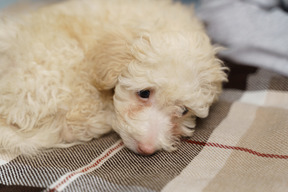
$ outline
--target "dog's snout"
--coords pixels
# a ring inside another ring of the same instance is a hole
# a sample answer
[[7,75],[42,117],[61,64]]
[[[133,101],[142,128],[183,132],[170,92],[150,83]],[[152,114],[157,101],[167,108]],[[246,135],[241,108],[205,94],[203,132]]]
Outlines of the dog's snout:
[[137,148],[137,152],[142,155],[151,155],[155,153],[155,151],[156,151],[154,146],[149,144],[145,144],[139,143]]

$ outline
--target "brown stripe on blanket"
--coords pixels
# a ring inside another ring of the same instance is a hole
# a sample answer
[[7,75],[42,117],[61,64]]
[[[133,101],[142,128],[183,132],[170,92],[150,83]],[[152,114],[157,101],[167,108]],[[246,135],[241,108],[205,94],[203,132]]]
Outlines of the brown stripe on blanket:
[[258,90],[278,90],[283,91],[283,90],[287,91],[288,81],[288,79],[285,77],[279,74],[272,71],[265,70],[263,69],[259,69],[256,74],[251,74],[249,78],[248,79],[247,86],[247,90],[251,91]]
[[[152,190],[155,191],[160,191],[163,187],[180,173],[198,154],[202,150],[203,146],[199,145],[192,145],[186,142],[181,142],[177,151],[170,153],[162,151],[155,154],[155,155],[147,157],[134,154],[127,149],[121,150],[107,162],[98,169],[88,174],[83,176],[83,178],[94,177],[96,182],[98,178],[99,185],[104,181],[115,188],[116,186],[123,189],[133,187]],[[198,119],[198,125],[194,134],[191,139],[206,142],[216,126],[226,117],[232,103],[224,102],[220,102],[211,108],[211,115],[206,119]]]
[[279,76],[281,75],[277,76],[276,76],[271,79],[269,88],[270,90],[283,91],[287,91],[288,89],[288,78],[286,78],[283,76]]
[[[229,90],[225,90],[220,96],[219,100],[222,102],[234,103],[235,102],[239,100],[243,95],[243,91],[234,89],[234,90],[227,89]],[[212,112],[211,110],[210,114]]]

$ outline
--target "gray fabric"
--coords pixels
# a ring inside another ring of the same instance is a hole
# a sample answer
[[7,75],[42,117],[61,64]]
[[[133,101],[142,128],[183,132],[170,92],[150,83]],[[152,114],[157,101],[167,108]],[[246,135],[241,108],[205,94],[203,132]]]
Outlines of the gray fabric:
[[267,9],[273,8],[280,5],[280,0],[241,0],[244,2],[250,3],[254,3],[258,6],[260,6]]
[[197,13],[202,20],[206,23],[208,33],[214,42],[228,48],[220,52],[220,56],[228,60],[243,64],[267,68],[288,76],[288,14],[279,5],[285,5],[285,1],[269,0],[202,0],[200,6],[197,10]]

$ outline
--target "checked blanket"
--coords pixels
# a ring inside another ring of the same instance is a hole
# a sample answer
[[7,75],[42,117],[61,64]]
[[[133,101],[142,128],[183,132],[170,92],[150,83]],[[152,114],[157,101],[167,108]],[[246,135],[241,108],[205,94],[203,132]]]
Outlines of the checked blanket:
[[126,149],[118,135],[112,133],[100,139],[65,149],[52,149],[32,157],[16,156],[5,153],[0,153],[0,192],[13,191],[70,191],[74,192],[95,191],[136,191],[140,192],[151,191],[174,192],[178,191],[205,192],[227,192],[238,191],[281,192],[288,191],[288,79],[275,73],[261,69],[232,65],[230,75],[230,83],[226,85],[219,102],[212,107],[209,117],[205,119],[198,119],[196,130],[193,137],[182,139],[177,151],[170,153],[161,151],[151,156],[141,156],[133,153]]

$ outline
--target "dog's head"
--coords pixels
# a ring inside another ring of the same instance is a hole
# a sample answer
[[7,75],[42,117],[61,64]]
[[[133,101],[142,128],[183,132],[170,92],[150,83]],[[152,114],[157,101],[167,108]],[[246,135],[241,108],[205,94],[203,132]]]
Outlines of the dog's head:
[[110,36],[108,41],[104,40],[101,48],[103,53],[94,57],[98,61],[95,70],[95,85],[100,90],[114,89],[114,94],[113,98],[115,114],[113,121],[113,128],[121,137],[128,148],[137,153],[148,155],[153,153],[158,150],[163,149],[167,151],[171,151],[175,149],[175,143],[179,140],[179,136],[191,136],[195,125],[195,117],[203,118],[207,116],[210,105],[216,100],[221,90],[221,83],[227,79],[220,61],[215,56],[215,48],[212,47],[208,38],[203,31],[193,33],[171,32],[143,34],[137,38],[121,38],[119,33]]

